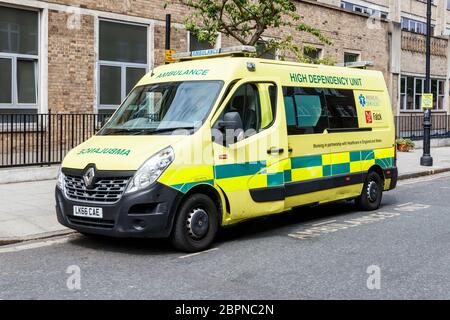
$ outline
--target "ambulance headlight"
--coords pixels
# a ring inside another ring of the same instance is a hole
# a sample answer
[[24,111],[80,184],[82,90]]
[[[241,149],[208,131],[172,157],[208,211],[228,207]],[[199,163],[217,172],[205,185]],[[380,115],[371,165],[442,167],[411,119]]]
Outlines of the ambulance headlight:
[[126,193],[132,193],[146,188],[153,184],[161,175],[168,166],[173,162],[174,158],[174,153],[173,148],[169,147],[160,151],[148,159],[137,171],[129,183],[127,188]]
[[56,184],[59,189],[62,190],[63,190],[64,186],[64,181],[65,175],[62,173],[61,168],[59,168],[57,178],[57,184]]

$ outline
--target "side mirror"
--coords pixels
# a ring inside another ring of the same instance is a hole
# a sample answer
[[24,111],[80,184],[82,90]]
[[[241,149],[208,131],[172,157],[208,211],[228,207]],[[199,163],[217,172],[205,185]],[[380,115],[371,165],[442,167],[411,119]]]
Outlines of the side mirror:
[[223,138],[224,144],[228,146],[230,144],[243,140],[244,136],[243,123],[239,113],[237,112],[228,112],[224,114],[223,119],[218,122],[218,127],[223,133]]

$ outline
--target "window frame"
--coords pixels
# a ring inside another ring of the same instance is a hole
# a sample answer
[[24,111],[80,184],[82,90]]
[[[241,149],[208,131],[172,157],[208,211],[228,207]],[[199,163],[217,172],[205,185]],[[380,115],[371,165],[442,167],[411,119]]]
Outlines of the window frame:
[[[343,59],[344,64],[357,62],[361,61],[361,54],[360,52],[352,51],[345,50],[344,52]],[[354,61],[350,61],[346,62],[345,59],[346,55],[351,55],[356,56],[356,60]]]
[[[401,19],[401,29],[410,32],[425,35],[427,34],[427,29],[426,22],[425,22],[418,20],[413,19],[408,17],[402,16]],[[433,35],[435,26],[431,24],[431,35]],[[421,29],[421,31],[418,30]]]
[[[40,67],[42,50],[41,45],[41,34],[42,28],[41,24],[42,14],[38,8],[28,8],[9,6],[6,4],[0,4],[0,7],[4,7],[16,9],[18,10],[35,12],[37,15],[37,54],[35,55],[7,52],[0,52],[0,58],[11,60],[11,103],[0,103],[0,110],[23,110],[32,109],[37,112],[39,108],[39,101],[40,97],[39,93]],[[17,60],[29,60],[34,62],[34,75],[35,97],[35,103],[20,103],[18,99],[18,91]]]
[[[423,96],[425,85],[425,79],[420,77],[414,77],[414,84],[413,88],[414,90],[413,111],[418,111],[422,110],[421,99],[422,94]],[[419,94],[417,91],[417,81],[419,81],[422,83],[421,86],[421,91]],[[417,107],[416,102],[417,97],[419,97],[419,107]]]
[[[433,81],[431,82],[436,81],[436,94],[434,94],[431,84],[431,90],[433,94],[433,106],[432,110],[439,111],[444,111],[445,88],[445,80],[436,78],[434,78],[430,80]],[[442,104],[441,106],[440,99],[441,97],[442,99]],[[442,88],[442,95],[440,92],[441,87]],[[434,103],[435,100],[435,105]]]
[[[434,79],[437,80],[437,97],[436,102],[437,100],[436,106],[436,111],[445,110],[445,96],[446,95],[445,90],[445,82],[447,82],[443,79]],[[440,106],[439,101],[440,101],[439,98],[442,97],[442,106]],[[441,84],[443,88],[442,90],[442,94],[439,93],[441,86]]]
[[[129,93],[126,92],[127,68],[138,68],[145,69],[145,74],[149,72],[150,68],[150,56],[149,58],[150,47],[149,34],[151,25],[126,21],[113,20],[99,17],[97,25],[97,41],[96,45],[97,49],[96,76],[96,101],[97,111],[115,111],[127,97]],[[147,60],[147,64],[141,63],[125,62],[117,61],[101,60],[99,59],[100,45],[100,25],[103,21],[105,22],[138,26],[146,28],[146,35],[145,40],[147,44],[147,50],[146,54]],[[121,67],[121,93],[120,91],[121,100],[118,105],[110,104],[101,104],[101,66],[112,67]]]
[[364,11],[365,9],[366,8],[358,5],[353,5],[353,11],[356,12],[361,13],[365,13]]
[[343,9],[349,11],[365,14],[370,15],[368,16],[373,17],[387,19],[389,14],[388,12],[382,11],[381,7],[379,7],[375,8],[349,2],[345,1],[341,1],[340,6]]
[[[404,111],[409,110],[406,108],[407,90],[407,77],[405,76],[401,76],[400,79],[400,84],[399,88],[400,96],[400,111]],[[402,85],[404,85],[404,93],[402,90]]]
[[[423,77],[411,75],[402,75],[400,78],[399,95],[400,93],[400,104],[399,108],[400,112],[405,113],[413,113],[422,112],[423,110],[422,106],[417,107],[416,101],[416,97],[419,97],[419,101],[421,101],[421,97],[425,89],[425,78]],[[436,81],[437,83],[436,89],[437,93],[434,97],[436,100],[436,105],[434,105],[432,110],[437,111],[445,111],[445,92],[446,80],[443,78],[431,78],[430,81]],[[412,96],[413,100],[412,109],[407,109],[408,89],[408,78],[413,80]],[[417,92],[416,87],[417,80],[422,82],[421,89],[422,87],[422,92]],[[405,84],[405,90],[406,91],[402,92],[402,80]],[[439,94],[439,89],[443,87],[442,94]],[[442,106],[439,102],[439,98],[442,98]],[[402,106],[402,100],[403,102],[403,109]]]
[[[136,68],[145,69],[145,73],[148,73],[148,65],[136,63],[116,62],[99,60],[98,63],[98,105],[99,109],[105,110],[117,109],[124,100],[128,95],[129,93],[126,92],[127,88],[126,89],[127,73],[126,75],[127,68]],[[105,104],[101,104],[101,80],[100,82],[101,68],[102,66],[109,67],[120,67],[121,71],[121,102],[117,105]]]

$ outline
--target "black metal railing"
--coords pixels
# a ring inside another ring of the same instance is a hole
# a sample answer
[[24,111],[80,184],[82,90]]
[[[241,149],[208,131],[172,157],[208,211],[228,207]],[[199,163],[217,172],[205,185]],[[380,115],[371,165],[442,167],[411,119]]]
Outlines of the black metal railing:
[[49,114],[0,114],[0,167],[13,167],[37,165],[48,165],[60,163],[64,157],[71,149],[89,138],[97,132],[106,118],[110,116],[109,114]]
[[[39,165],[48,165],[60,163],[66,154],[74,147],[88,139],[98,131],[110,114],[63,114],[50,113],[46,114],[0,114],[0,168]],[[415,140],[423,138],[423,115],[415,112],[410,114],[402,114],[395,117],[396,129],[397,138],[409,138]],[[450,115],[444,114],[432,114],[432,138],[450,138]]]
[[[423,114],[412,113],[410,114],[402,114],[395,117],[396,129],[396,136],[399,138],[408,138],[414,140],[418,140],[423,138]],[[432,119],[431,138],[450,138],[450,115],[440,113],[432,115]]]

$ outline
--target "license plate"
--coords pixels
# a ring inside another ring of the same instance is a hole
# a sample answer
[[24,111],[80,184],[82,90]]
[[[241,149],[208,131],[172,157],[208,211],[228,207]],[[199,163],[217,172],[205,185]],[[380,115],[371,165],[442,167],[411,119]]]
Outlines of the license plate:
[[77,206],[73,206],[73,212],[74,216],[84,217],[93,218],[103,218],[103,213],[102,208],[94,207]]

